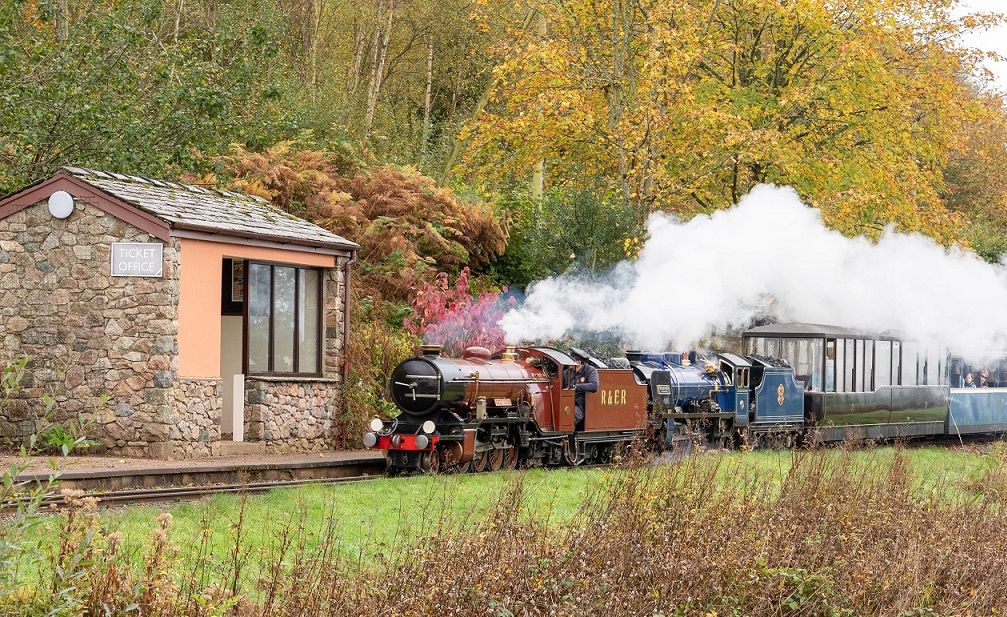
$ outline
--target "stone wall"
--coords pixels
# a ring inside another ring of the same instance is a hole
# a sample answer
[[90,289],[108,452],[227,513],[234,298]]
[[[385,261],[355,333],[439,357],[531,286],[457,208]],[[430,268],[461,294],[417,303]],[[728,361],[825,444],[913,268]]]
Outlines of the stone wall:
[[185,458],[218,455],[221,435],[222,393],[222,379],[204,379],[178,378],[173,387],[173,409],[170,413],[171,428],[168,434],[168,443],[164,446],[152,447],[152,455],[167,458]]
[[165,442],[172,426],[173,387],[177,365],[178,246],[166,243],[163,279],[110,277],[110,251],[112,242],[160,242],[156,238],[78,199],[75,212],[64,221],[51,217],[44,201],[0,220],[0,316],[3,322],[1,360],[8,360],[23,355],[32,357],[21,398],[0,411],[0,448],[17,447],[24,437],[42,426],[40,398],[46,393],[56,401],[53,420],[63,422],[81,412],[89,424],[86,435],[121,455],[148,456],[150,444]]
[[259,377],[246,379],[245,440],[251,442],[264,442],[268,452],[301,452],[331,449],[334,443],[333,430],[338,401],[338,379],[301,379],[295,380]]
[[324,285],[325,305],[323,361],[323,375],[328,378],[341,379],[344,348],[343,334],[344,312],[344,285],[346,258],[337,258],[336,268],[328,270]]

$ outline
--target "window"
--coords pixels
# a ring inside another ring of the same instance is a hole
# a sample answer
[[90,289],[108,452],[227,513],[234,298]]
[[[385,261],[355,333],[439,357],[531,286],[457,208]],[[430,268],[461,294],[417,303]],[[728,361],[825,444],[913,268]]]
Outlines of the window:
[[875,388],[891,385],[891,341],[877,341],[875,345]]
[[854,381],[854,377],[856,368],[854,348],[855,343],[853,339],[845,339],[845,366],[843,384],[843,392],[855,392]]
[[874,340],[866,340],[864,343],[865,350],[864,355],[863,373],[864,379],[864,386],[863,391],[870,392],[874,391],[873,379],[874,375],[873,371],[874,367]]
[[917,385],[917,364],[918,360],[917,356],[918,344],[910,342],[905,342],[902,347],[902,358],[901,367],[902,385]]
[[940,373],[942,367],[940,362],[938,350],[934,349],[927,351],[927,358],[926,385],[937,385],[943,382]]
[[901,356],[901,341],[892,341],[892,376],[891,381],[892,385],[899,385],[901,372],[900,368]]
[[795,379],[804,382],[804,387],[809,390],[821,391],[823,382],[822,365],[823,341],[819,339],[785,338],[782,342],[782,358],[789,362],[795,372]]
[[854,391],[863,392],[864,390],[863,371],[864,363],[864,341],[859,339],[856,342],[856,354],[854,378]]
[[321,276],[318,270],[291,266],[249,262],[247,276],[247,301],[246,338],[247,344],[246,373],[261,374],[266,373],[320,375],[319,357],[321,346]]
[[836,392],[836,384],[835,380],[837,361],[836,355],[837,351],[836,340],[832,339],[826,340],[825,363],[825,392]]

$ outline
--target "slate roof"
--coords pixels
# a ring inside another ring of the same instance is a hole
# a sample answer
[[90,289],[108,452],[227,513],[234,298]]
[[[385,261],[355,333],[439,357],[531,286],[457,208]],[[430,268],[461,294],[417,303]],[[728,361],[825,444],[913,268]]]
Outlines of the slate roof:
[[74,167],[62,167],[62,171],[88,184],[168,223],[171,228],[244,237],[311,246],[355,250],[359,245],[323,228],[273,206],[265,199],[243,193],[213,189],[141,177]]

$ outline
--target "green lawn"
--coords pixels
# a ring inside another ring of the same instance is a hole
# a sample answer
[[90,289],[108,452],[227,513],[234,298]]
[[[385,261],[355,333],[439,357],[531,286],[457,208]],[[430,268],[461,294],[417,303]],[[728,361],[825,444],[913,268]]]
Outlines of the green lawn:
[[[285,526],[304,523],[310,544],[323,532],[327,521],[335,521],[334,533],[343,554],[368,560],[395,544],[435,532],[440,517],[446,511],[453,525],[475,525],[484,520],[484,513],[495,504],[510,482],[524,481],[526,514],[548,524],[562,524],[573,516],[589,491],[615,471],[600,469],[558,469],[486,474],[387,478],[357,484],[317,485],[281,490],[246,498],[242,546],[254,551],[267,549]],[[243,500],[239,496],[221,495],[202,502],[186,503],[166,508],[172,514],[171,541],[185,552],[197,549],[205,527],[212,553],[223,560],[233,545],[234,529]],[[923,447],[904,450],[920,490],[941,490],[951,495],[968,493],[968,482],[979,477],[998,460],[987,452],[991,448]],[[740,482],[744,477],[773,485],[780,482],[796,458],[811,456],[806,452],[762,451],[703,455],[702,462],[719,465],[717,476],[719,482]],[[120,531],[125,536],[125,548],[140,554],[157,524],[156,518],[165,508],[137,507],[105,513],[101,520],[108,531]],[[856,464],[887,469],[896,453],[892,447],[846,453],[836,448],[825,452],[826,462],[849,455]],[[60,519],[55,517],[46,524],[47,535]]]

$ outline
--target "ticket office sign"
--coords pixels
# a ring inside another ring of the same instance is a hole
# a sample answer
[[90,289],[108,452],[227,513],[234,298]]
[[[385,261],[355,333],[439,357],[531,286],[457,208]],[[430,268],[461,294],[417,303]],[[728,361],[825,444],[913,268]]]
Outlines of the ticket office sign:
[[112,243],[111,256],[111,276],[116,277],[163,277],[163,243]]

